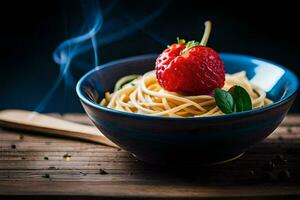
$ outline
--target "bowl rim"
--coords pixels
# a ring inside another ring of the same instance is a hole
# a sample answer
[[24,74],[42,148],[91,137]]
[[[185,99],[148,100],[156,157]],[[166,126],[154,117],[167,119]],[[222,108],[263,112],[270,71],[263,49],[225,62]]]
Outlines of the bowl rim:
[[214,120],[238,118],[260,113],[276,108],[287,102],[295,96],[298,92],[300,88],[299,84],[299,80],[295,73],[283,66],[274,62],[264,59],[259,58],[252,56],[240,54],[228,53],[220,53],[221,56],[232,57],[243,59],[253,59],[269,63],[281,68],[290,73],[295,78],[296,82],[296,89],[292,93],[285,97],[269,105],[247,111],[240,112],[217,116],[197,117],[190,117],[184,118],[170,117],[154,116],[142,114],[132,113],[125,112],[112,109],[106,107],[91,101],[85,97],[82,93],[81,87],[85,79],[95,72],[106,67],[116,64],[130,62],[136,60],[140,60],[149,58],[157,56],[157,54],[147,54],[130,57],[120,59],[110,62],[101,65],[94,68],[81,77],[78,82],[76,86],[76,92],[80,100],[84,103],[96,109],[106,112],[126,117],[145,119],[152,119],[168,121],[191,121],[198,120],[196,121]]

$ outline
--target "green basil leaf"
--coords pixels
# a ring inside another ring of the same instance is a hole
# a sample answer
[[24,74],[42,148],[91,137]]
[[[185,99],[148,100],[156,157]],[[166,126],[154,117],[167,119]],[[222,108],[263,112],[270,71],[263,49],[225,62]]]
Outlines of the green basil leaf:
[[223,113],[227,114],[231,113],[235,111],[234,105],[235,105],[234,99],[230,93],[222,89],[218,88],[214,90],[214,94],[215,100],[217,105]]
[[230,88],[229,93],[233,96],[235,104],[236,112],[240,112],[250,110],[252,109],[252,102],[250,97],[246,90],[243,87],[239,86],[234,86]]

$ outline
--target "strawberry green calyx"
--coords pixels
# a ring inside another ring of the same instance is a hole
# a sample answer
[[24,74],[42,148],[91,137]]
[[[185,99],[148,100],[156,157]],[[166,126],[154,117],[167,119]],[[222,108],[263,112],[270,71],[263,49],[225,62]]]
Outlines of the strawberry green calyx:
[[177,43],[180,44],[185,44],[186,43],[185,39],[180,39],[178,36],[177,38]]
[[[206,46],[206,45],[208,41],[211,30],[211,23],[210,21],[206,21],[205,24],[205,29],[201,42],[195,41],[196,40],[188,41],[186,44],[186,45],[185,49],[182,50],[180,54],[182,55],[183,54],[188,51],[192,48],[196,46]],[[179,39],[177,36],[177,40],[178,44],[185,44],[185,41],[184,39]],[[183,41],[184,43],[182,43]]]

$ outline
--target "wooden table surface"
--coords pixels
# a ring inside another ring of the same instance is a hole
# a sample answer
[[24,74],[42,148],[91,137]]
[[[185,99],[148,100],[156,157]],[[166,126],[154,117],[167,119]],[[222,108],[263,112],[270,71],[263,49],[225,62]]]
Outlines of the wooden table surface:
[[[289,115],[271,136],[247,152],[239,159],[222,165],[207,167],[192,166],[187,168],[173,167],[165,168],[147,165],[136,160],[127,152],[102,145],[63,138],[58,138],[26,132],[0,129],[0,195],[50,195],[54,198],[61,196],[84,197],[91,198],[95,197],[126,198],[135,198],[139,197],[150,198],[210,198],[223,199],[237,197],[242,197],[254,199],[264,197],[280,199],[289,197],[295,199],[300,198],[300,115]],[[91,124],[85,115],[75,114],[67,114],[62,116],[55,116],[80,123]]]

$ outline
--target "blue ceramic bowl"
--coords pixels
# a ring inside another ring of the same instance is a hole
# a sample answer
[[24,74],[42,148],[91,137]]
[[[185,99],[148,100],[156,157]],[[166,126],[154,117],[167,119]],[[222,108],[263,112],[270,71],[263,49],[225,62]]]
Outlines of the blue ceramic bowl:
[[274,131],[283,119],[294,101],[299,85],[298,80],[294,73],[286,68],[268,61],[252,57],[232,54],[221,54],[221,57],[225,64],[226,73],[232,73],[245,70],[249,78],[267,92],[268,97],[275,102],[271,105],[261,108],[239,113],[229,114],[222,116],[187,118],[175,118],[159,117],[127,113],[114,110],[101,106],[98,104],[105,91],[112,91],[115,83],[120,77],[131,74],[142,74],[153,69],[157,55],[144,55],[120,60],[97,67],[81,78],[77,85],[77,93],[86,112],[90,118],[102,133],[115,143],[125,150],[131,153],[138,159],[149,163],[160,164],[167,164],[177,162],[188,164],[193,163],[203,164],[220,162],[234,158],[240,155],[252,146],[265,138]]

